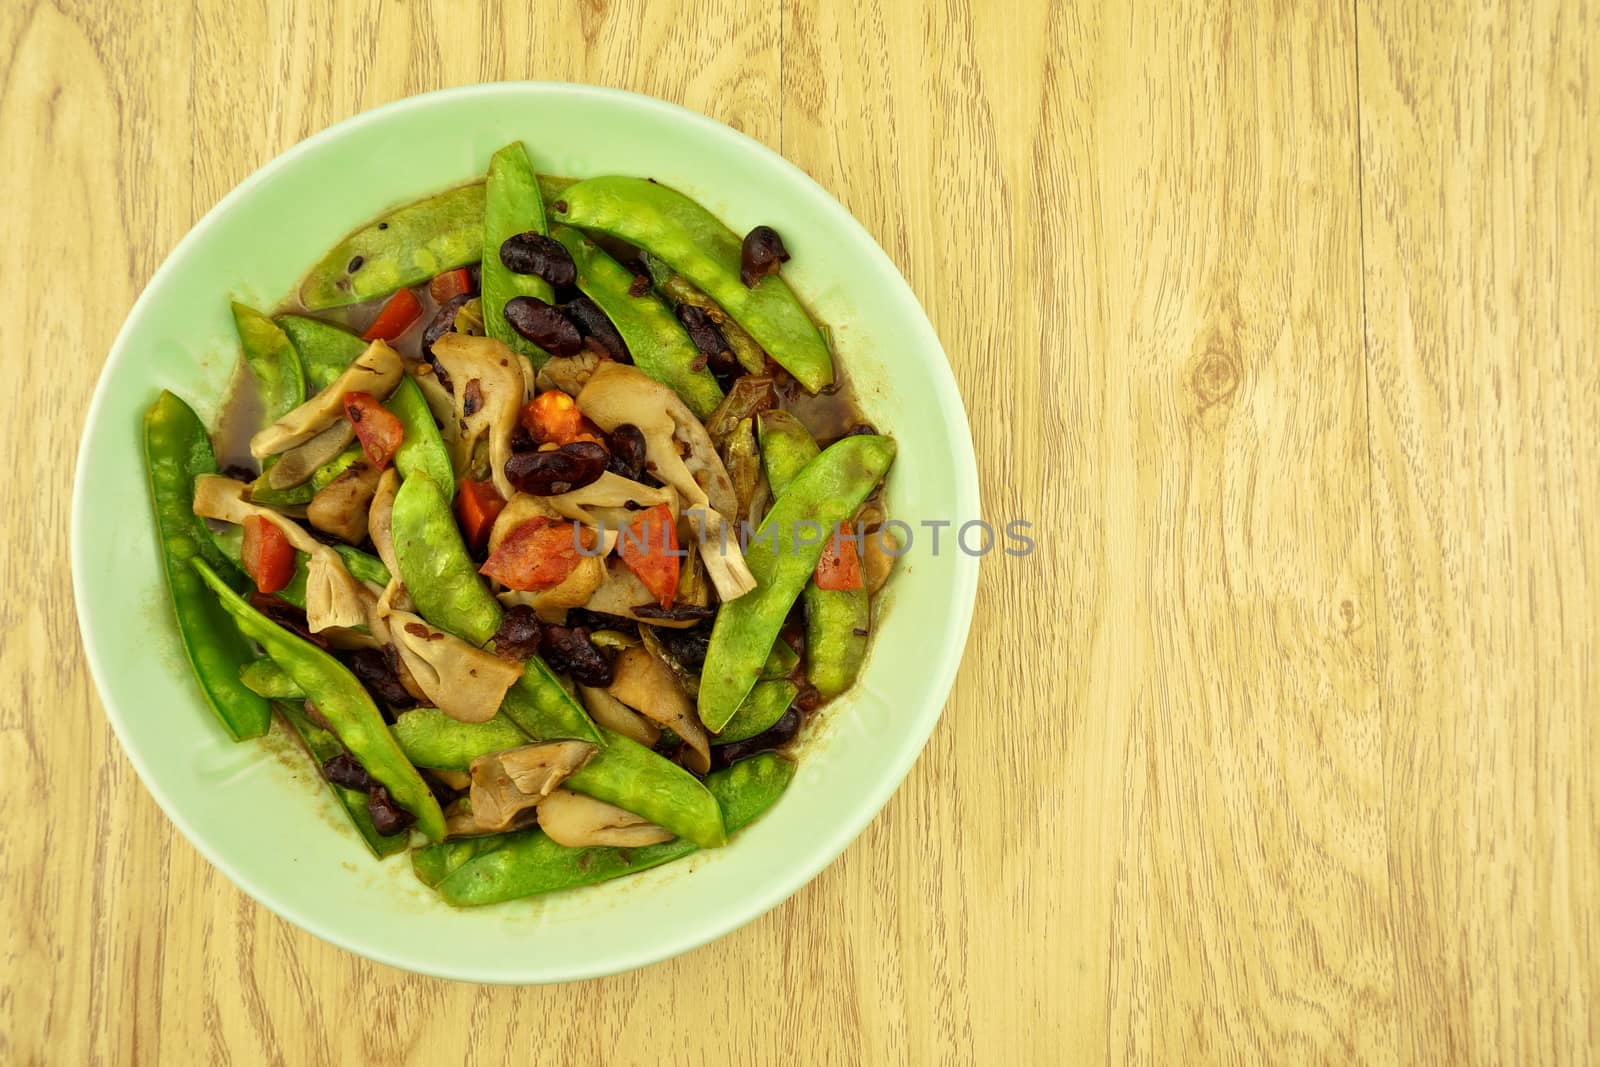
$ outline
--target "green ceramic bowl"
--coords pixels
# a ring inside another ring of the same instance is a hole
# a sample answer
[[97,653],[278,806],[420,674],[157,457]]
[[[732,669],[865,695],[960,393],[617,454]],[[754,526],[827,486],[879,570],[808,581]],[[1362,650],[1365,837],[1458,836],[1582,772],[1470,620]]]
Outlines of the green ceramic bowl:
[[275,730],[265,741],[231,744],[205,707],[187,668],[166,597],[141,457],[141,413],[163,387],[184,396],[209,422],[238,357],[228,299],[273,307],[336,239],[383,209],[480,175],[494,149],[521,138],[541,171],[576,176],[616,173],[654,176],[698,198],[739,232],[761,222],[777,227],[794,256],[784,275],[828,324],[870,417],[900,441],[888,497],[891,514],[907,521],[976,518],[979,504],[969,427],[940,343],[907,284],[865,230],[816,183],[770,150],[719,123],[654,99],[582,86],[528,83],[475,86],[410,98],[358,116],[302,142],[252,175],[204,217],[173,251],[134,306],[107,360],[87,417],[73,502],[72,563],[78,613],[90,664],[108,715],[131,761],[160,805],[195,846],[247,893],[293,923],[351,951],[394,966],[467,981],[522,983],[572,980],[632,969],[685,951],[738,928],[799,890],[859,834],[906,775],[936,722],[959,664],[974,602],[978,559],[913,546],[884,595],[882,625],[860,684],[812,724],[793,785],[775,808],[726,847],[609,884],[476,910],[452,910],[414,879],[404,856],[373,862],[343,823],[310,763]]

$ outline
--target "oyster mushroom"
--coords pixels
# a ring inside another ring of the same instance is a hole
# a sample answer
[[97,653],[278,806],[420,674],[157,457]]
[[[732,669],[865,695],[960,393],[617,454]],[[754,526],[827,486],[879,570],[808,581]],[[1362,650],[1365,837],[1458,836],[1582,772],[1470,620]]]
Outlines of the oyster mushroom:
[[487,436],[492,480],[501,496],[508,501],[517,493],[504,474],[505,464],[512,454],[511,440],[524,399],[525,381],[521,358],[499,340],[450,332],[433,343],[433,356],[452,380],[453,417],[460,434],[456,443],[461,458],[469,460],[478,441]]
[[558,389],[574,397],[581,391],[601,361],[601,357],[595,352],[587,348],[572,357],[550,357],[540,369],[535,380],[538,389]]
[[704,775],[710,768],[710,738],[672,669],[642,646],[625,649],[614,661],[613,683],[606,689],[609,694],[660,726],[672,729],[695,754],[689,768]]
[[361,598],[363,587],[349,573],[336,552],[317,541],[300,525],[270,509],[249,503],[244,498],[246,483],[215,475],[206,475],[196,479],[193,510],[196,515],[238,525],[253,516],[269,521],[280,529],[294,548],[307,554],[306,612],[309,630],[314,633],[334,627],[348,628],[362,624],[366,618]]
[[475,823],[487,829],[505,829],[519,813],[547,800],[564,780],[583,766],[598,749],[595,745],[579,741],[561,741],[526,745],[478,757],[472,761],[470,800]]
[[408,611],[390,609],[385,618],[393,643],[403,663],[431,703],[457,721],[480,724],[494,717],[507,691],[523,673],[522,664],[506,660],[429,625],[420,616]]
[[650,487],[608,471],[595,481],[571,492],[541,498],[547,507],[562,517],[592,526],[604,527],[608,534],[613,534],[633,520],[636,511],[625,506],[631,502],[641,509],[665,502],[677,513],[677,494],[670,489]]
[[647,467],[681,496],[685,511],[699,536],[706,568],[723,601],[733,600],[755,588],[755,581],[744,561],[736,533],[726,517],[737,514],[738,500],[732,481],[705,428],[673,390],[632,367],[605,361],[597,367],[576,400],[582,412],[608,433],[626,422],[635,425],[645,438]]
[[343,417],[343,396],[350,391],[367,392],[380,399],[386,398],[399,383],[405,369],[401,357],[382,341],[375,341],[324,389],[253,436],[250,443],[250,451],[258,459],[288,451],[312,440]]
[[613,556],[604,561],[604,572],[600,584],[581,606],[593,611],[669,628],[689,628],[698,624],[703,618],[675,618],[636,614],[635,608],[654,604],[656,598],[631,569],[619,557]]
[[307,517],[312,526],[338,537],[350,544],[357,544],[368,536],[369,507],[383,473],[369,463],[358,460],[315,494],[307,509]]
[[593,846],[638,847],[669,841],[675,836],[671,832],[619,807],[563,789],[556,789],[538,804],[539,824],[545,834],[558,844],[572,848]]
[[578,685],[579,694],[586,708],[597,723],[649,748],[653,748],[660,738],[661,731],[656,725],[625,705],[605,689]]

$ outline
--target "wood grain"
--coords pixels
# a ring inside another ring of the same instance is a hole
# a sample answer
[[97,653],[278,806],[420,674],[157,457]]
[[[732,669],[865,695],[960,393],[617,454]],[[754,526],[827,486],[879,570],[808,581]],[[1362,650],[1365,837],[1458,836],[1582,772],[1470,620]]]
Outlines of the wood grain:
[[[883,0],[550,5],[197,0],[156,6],[27,0],[0,6],[0,202],[7,205],[0,354],[17,398],[0,432],[12,474],[0,482],[1,775],[18,814],[0,845],[0,1062],[552,1063],[1586,1062],[1600,1049],[1595,628],[1600,615],[1600,361],[1599,25],[1590,3],[1439,5],[1098,4]],[[306,135],[364,108],[439,86],[509,78],[584,80],[652,93],[714,115],[782,151],[847,204],[902,268],[938,327],[971,413],[989,518],[1034,521],[1039,552],[985,564],[971,645],[944,719],[906,784],[854,847],[794,899],[720,943],[631,975],[563,987],[512,990],[437,982],[369,964],[311,938],[247,900],[172,831],[117,747],[86,677],[65,566],[72,455],[102,356],[141,286],[192,222],[247,173]]]

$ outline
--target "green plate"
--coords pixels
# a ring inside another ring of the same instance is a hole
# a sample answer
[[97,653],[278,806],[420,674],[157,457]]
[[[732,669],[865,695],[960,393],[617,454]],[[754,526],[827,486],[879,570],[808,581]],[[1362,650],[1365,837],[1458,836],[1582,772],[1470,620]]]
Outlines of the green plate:
[[[452,910],[415,881],[403,857],[376,862],[355,839],[303,759],[284,756],[281,736],[234,746],[209,714],[188,671],[165,594],[139,448],[140,416],[162,387],[174,390],[211,421],[238,356],[228,301],[274,307],[328,248],[360,223],[388,208],[476,177],[499,146],[521,138],[540,172],[577,176],[619,173],[656,177],[698,198],[740,233],[761,222],[777,227],[793,256],[784,276],[825,323],[871,419],[900,442],[887,500],[891,515],[909,522],[980,515],[970,431],[957,389],[934,331],[905,281],[863,228],[813,180],[764,146],[708,118],[651,98],[585,86],[521,83],[465,87],[403,100],[347,120],[288,150],[240,184],[191,230],[149,282],[112,347],[90,407],[78,461],[72,520],[73,585],[88,659],[109,718],[144,783],[186,838],[249,895],[315,935],[385,964],[454,979],[511,984],[576,980],[639,967],[694,948],[749,922],[800,889],[861,832],[909,771],[941,712],[966,641],[980,561],[915,545],[885,592],[881,626],[861,681],[812,726],[793,785],[775,808],[724,848],[605,885],[477,910]],[[427,145],[393,167],[394,144]]]

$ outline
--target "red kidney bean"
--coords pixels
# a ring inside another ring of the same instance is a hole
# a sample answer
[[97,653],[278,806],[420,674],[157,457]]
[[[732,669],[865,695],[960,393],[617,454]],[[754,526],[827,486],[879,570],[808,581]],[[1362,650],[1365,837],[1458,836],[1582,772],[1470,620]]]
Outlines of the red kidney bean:
[[779,748],[789,743],[797,734],[801,724],[801,714],[796,707],[791,706],[777,722],[765,732],[748,739],[712,748],[712,769],[719,769],[752,755]]
[[645,471],[647,448],[642,432],[633,424],[625,423],[618,426],[607,436],[610,452],[607,469],[629,480],[638,481]]
[[368,794],[368,810],[376,830],[381,836],[391,836],[405,830],[415,822],[415,816],[397,804],[385,786],[375,785]]
[[740,279],[747,288],[754,288],[765,275],[778,273],[781,263],[787,262],[790,258],[778,233],[769,226],[762,225],[753,228],[742,241]]
[[505,466],[505,475],[512,485],[520,491],[539,496],[558,495],[584,487],[599,479],[606,472],[609,455],[603,447],[590,441],[575,441],[553,450],[514,453]]
[[568,673],[579,684],[597,687],[609,686],[613,679],[613,666],[590,640],[588,631],[581,627],[573,626],[545,625],[543,629],[541,650],[546,663],[555,671]]
[[564,308],[577,325],[581,334],[598,342],[610,358],[621,363],[632,363],[631,354],[620,334],[604,311],[586,296],[580,295],[566,304]]
[[326,761],[322,766],[322,773],[328,781],[341,786],[363,792],[370,790],[373,783],[363,766],[349,752],[343,752]]
[[538,276],[554,286],[573,285],[576,278],[575,264],[566,248],[557,240],[533,231],[512,235],[502,243],[499,252],[501,261],[506,268],[517,274]]
[[508,323],[522,336],[554,356],[569,356],[578,354],[583,348],[582,336],[573,321],[560,309],[534,297],[518,296],[507,302],[504,309],[504,315]]
[[531,607],[524,605],[515,605],[505,610],[500,626],[492,638],[496,655],[509,660],[524,661],[537,654],[542,641],[542,625]]

